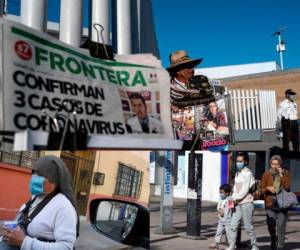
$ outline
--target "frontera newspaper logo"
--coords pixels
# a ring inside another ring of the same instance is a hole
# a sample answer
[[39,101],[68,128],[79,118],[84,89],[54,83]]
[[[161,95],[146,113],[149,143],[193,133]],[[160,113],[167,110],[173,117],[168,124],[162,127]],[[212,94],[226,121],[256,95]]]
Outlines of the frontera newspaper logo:
[[21,59],[26,60],[26,61],[31,59],[32,57],[32,51],[31,47],[27,42],[20,40],[16,42],[14,48],[16,53]]

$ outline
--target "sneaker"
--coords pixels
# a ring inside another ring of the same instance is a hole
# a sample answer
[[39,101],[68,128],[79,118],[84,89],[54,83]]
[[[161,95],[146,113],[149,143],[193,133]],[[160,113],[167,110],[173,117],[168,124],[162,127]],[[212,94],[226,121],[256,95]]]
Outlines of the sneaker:
[[210,245],[209,249],[216,249],[214,250],[218,249],[217,245],[214,243]]

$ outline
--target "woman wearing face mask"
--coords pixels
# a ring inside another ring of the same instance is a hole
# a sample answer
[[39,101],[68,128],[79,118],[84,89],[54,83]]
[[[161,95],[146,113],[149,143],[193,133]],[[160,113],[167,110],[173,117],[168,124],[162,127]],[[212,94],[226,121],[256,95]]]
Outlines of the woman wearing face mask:
[[231,231],[229,241],[230,246],[226,250],[231,250],[235,249],[237,238],[237,232],[242,219],[244,224],[244,228],[250,237],[251,241],[252,250],[257,250],[256,237],[253,226],[252,222],[253,218],[254,207],[253,202],[253,195],[251,189],[255,183],[255,180],[251,171],[248,167],[249,161],[249,157],[247,153],[239,152],[236,158],[236,167],[237,171],[234,182],[233,191],[230,201],[234,203],[234,209],[232,209]]
[[284,249],[284,245],[286,224],[288,216],[288,209],[279,209],[276,203],[276,195],[280,190],[282,188],[286,190],[290,190],[290,178],[289,174],[287,170],[283,169],[282,159],[279,155],[274,155],[270,160],[270,169],[265,172],[262,178],[261,187],[263,192],[265,196],[265,205],[267,217],[267,222],[268,228],[271,238],[271,247],[273,250],[278,249]]
[[78,232],[79,223],[75,200],[73,193],[72,181],[69,173],[63,161],[55,156],[46,156],[40,158],[35,164],[33,168],[34,173],[31,178],[30,183],[30,190],[32,194],[32,199],[22,206],[17,217],[18,227],[13,231],[3,228],[2,233],[4,245],[0,247],[0,249],[42,250],[73,250]]

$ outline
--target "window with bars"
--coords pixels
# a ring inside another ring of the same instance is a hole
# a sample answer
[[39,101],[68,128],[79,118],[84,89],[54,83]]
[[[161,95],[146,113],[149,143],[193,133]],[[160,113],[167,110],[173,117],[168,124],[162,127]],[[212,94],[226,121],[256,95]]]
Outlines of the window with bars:
[[32,167],[34,163],[39,157],[40,156],[40,152],[36,151],[19,151],[14,152],[0,151],[0,162],[1,162],[14,165],[28,168],[32,168]]
[[115,194],[118,195],[130,197],[138,199],[140,198],[143,179],[143,172],[135,169],[131,167],[124,165],[126,164],[119,163],[116,186],[115,189]]

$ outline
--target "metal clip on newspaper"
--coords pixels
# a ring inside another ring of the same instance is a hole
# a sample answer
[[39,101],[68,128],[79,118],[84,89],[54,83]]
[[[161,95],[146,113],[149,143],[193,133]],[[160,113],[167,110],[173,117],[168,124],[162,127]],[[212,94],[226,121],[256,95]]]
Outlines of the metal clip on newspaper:
[[[91,56],[103,59],[110,60],[114,60],[112,46],[105,44],[104,38],[103,35],[104,28],[101,24],[95,23],[93,25],[94,28],[97,32],[97,42],[91,41],[92,40],[88,40],[80,47],[87,49],[89,49],[90,53]],[[100,38],[101,36],[102,43],[100,43]]]
[[[102,42],[104,45],[104,39],[103,34],[104,28],[101,24],[95,23],[93,26],[97,32],[98,36],[97,37],[97,52],[99,55],[99,47],[100,43],[99,38],[101,35]],[[109,60],[110,58],[108,54],[108,52],[106,46],[103,46],[105,52],[106,58],[107,59]],[[99,27],[100,27],[100,31],[96,28]]]

